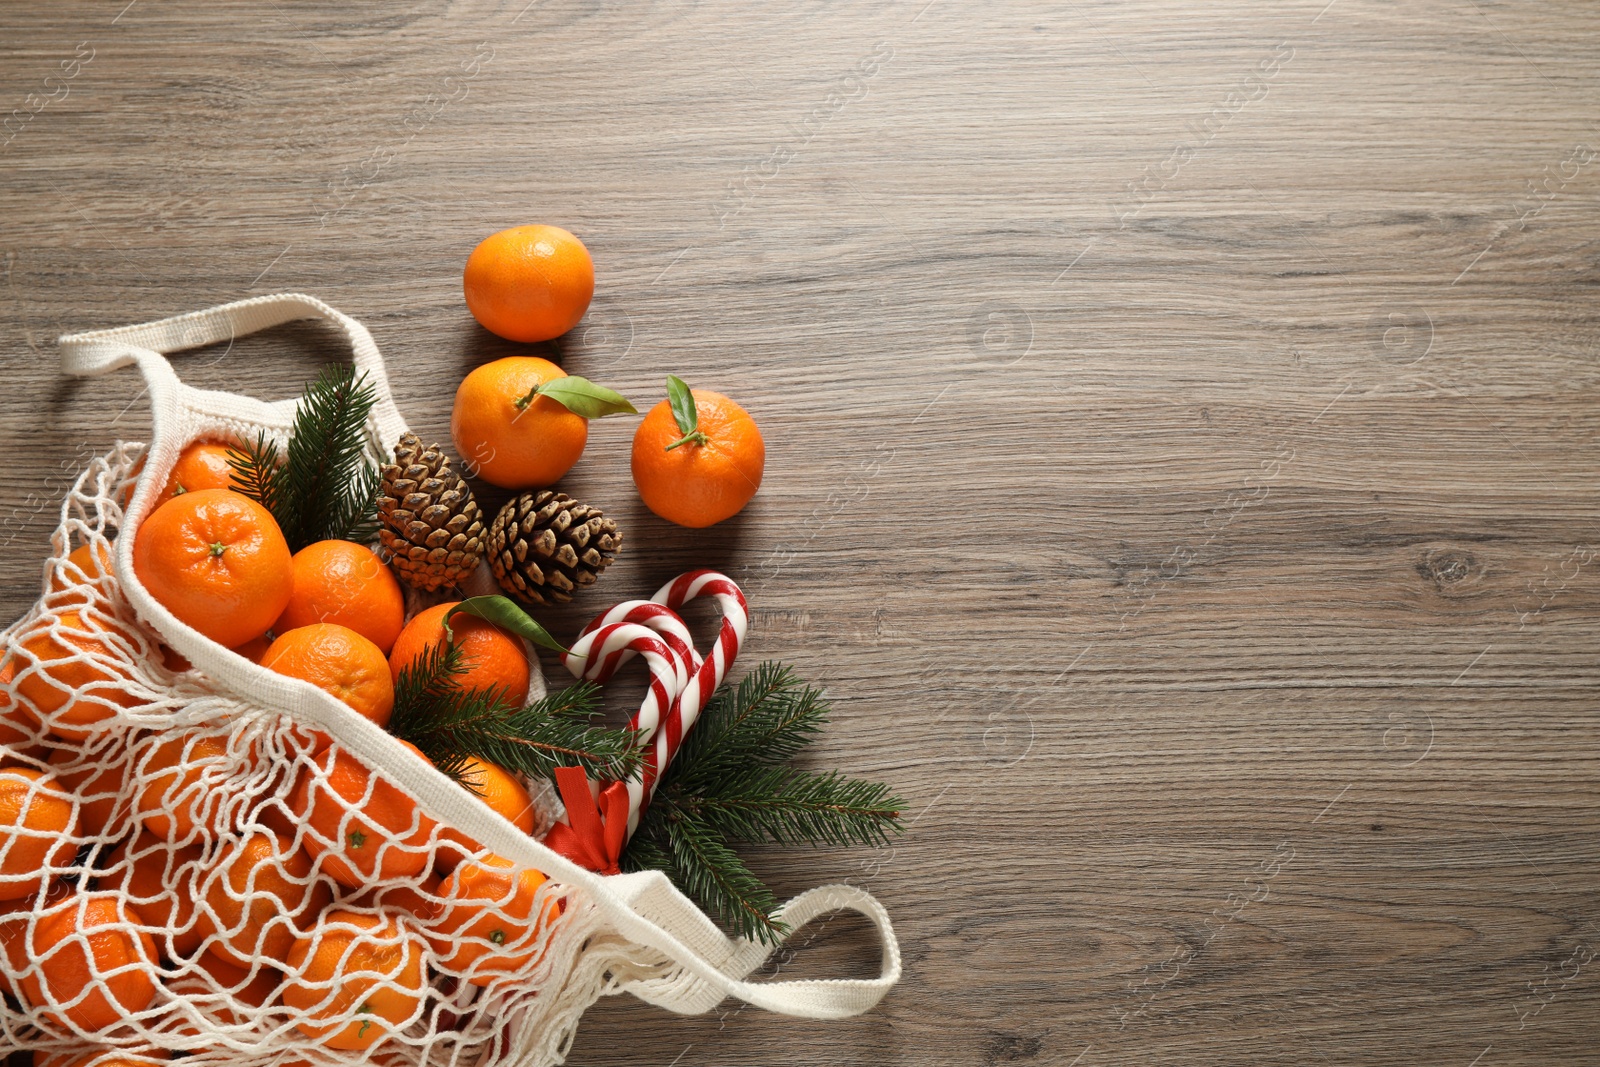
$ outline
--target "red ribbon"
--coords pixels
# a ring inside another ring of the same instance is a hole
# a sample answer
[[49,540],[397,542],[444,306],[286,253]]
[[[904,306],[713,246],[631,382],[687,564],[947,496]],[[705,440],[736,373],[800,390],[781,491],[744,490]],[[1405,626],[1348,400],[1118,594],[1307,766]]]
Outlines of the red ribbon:
[[567,822],[555,824],[544,840],[546,846],[588,869],[606,875],[620,874],[619,859],[626,834],[628,815],[628,794],[623,782],[613,782],[601,789],[598,805],[591,790],[587,774],[580,767],[558,767],[553,774],[567,812]]

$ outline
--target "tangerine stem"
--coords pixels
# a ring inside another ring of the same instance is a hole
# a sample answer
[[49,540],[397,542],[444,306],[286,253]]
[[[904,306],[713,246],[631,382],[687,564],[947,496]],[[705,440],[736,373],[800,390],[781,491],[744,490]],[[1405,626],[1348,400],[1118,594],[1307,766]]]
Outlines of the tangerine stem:
[[214,542],[209,547],[211,557],[221,557],[228,547],[220,542]]
[[520,411],[527,407],[539,393],[542,388],[544,383],[538,383],[525,395],[514,402],[514,407]]
[[684,444],[693,443],[702,446],[709,444],[709,439],[704,432],[696,430],[687,434],[676,441],[666,446],[664,450],[669,452]]

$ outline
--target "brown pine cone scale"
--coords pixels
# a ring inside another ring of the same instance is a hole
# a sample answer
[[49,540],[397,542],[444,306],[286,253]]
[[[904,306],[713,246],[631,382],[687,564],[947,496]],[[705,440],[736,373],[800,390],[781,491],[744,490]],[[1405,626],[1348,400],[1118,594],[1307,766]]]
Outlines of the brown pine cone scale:
[[499,584],[506,592],[534,604],[568,603],[577,589],[594,583],[619,552],[623,536],[616,523],[597,508],[550,489],[522,493],[507,503],[491,523],[487,538],[489,563]]

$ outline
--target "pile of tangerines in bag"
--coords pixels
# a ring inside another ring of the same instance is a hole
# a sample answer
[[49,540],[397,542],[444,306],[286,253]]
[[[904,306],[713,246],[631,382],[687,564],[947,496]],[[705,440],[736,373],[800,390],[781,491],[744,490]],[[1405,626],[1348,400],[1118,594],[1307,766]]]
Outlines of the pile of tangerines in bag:
[[[560,903],[540,896],[541,874],[514,868],[421,814],[411,800],[325,737],[307,747],[312,763],[269,792],[285,798],[239,817],[247,801],[215,785],[240,779],[239,763],[268,761],[222,728],[135,735],[101,730],[119,706],[142,703],[140,679],[113,666],[149,640],[109,602],[110,549],[82,546],[54,569],[46,598],[54,612],[20,635],[0,674],[16,685],[0,719],[0,734],[11,756],[0,777],[0,945],[21,981],[0,988],[49,1020],[92,1034],[106,1031],[158,1001],[157,976],[188,960],[234,997],[257,1008],[274,1001],[305,1013],[299,1031],[328,1048],[363,1049],[418,1016],[424,993],[424,945],[448,971],[478,985],[526,964],[536,950],[537,926],[560,915]],[[386,565],[368,547],[341,539],[317,542],[292,555],[270,511],[242,494],[223,488],[180,490],[183,478],[199,483],[223,444],[191,444],[134,543],[135,571],[152,595],[198,631],[272,670],[313,683],[382,726],[394,704],[394,676],[444,637],[445,602],[405,622],[402,590]],[[468,683],[526,695],[531,670],[522,641],[481,619],[453,619],[453,639],[466,653]],[[483,801],[530,833],[535,811],[524,785],[503,769],[481,763],[468,771]],[[408,905],[376,915],[339,907],[397,881],[425,887]],[[96,842],[88,874],[71,883],[80,845]],[[168,995],[208,992],[203,978],[166,984]],[[180,674],[189,667],[164,646],[156,651],[166,670]],[[120,739],[130,751],[112,754],[97,740]],[[104,838],[121,826],[133,831],[112,848]]]
[[[15,982],[0,970],[0,991],[43,1020],[91,1035],[109,1031],[160,1001],[221,989],[242,1004],[293,1008],[302,1037],[329,1049],[365,1049],[417,1018],[429,979],[425,959],[452,980],[482,986],[530,964],[564,905],[539,872],[517,867],[424,816],[410,799],[327,737],[312,737],[298,752],[240,736],[225,725],[178,730],[110,730],[120,715],[168,698],[191,666],[137,623],[116,596],[109,541],[83,543],[48,569],[43,614],[13,637],[0,668],[0,947]],[[254,664],[319,687],[379,726],[388,726],[402,675],[445,647],[460,649],[458,684],[519,706],[529,695],[532,665],[522,638],[447,601],[408,616],[401,581],[371,540],[325,538],[292,548],[272,509],[242,489],[239,441],[205,439],[186,447],[134,538],[132,566],[142,586],[181,622]],[[543,358],[516,355],[477,368],[461,383],[451,425],[467,470],[496,485],[524,492],[552,485],[579,459],[598,390],[549,385],[567,375]],[[742,509],[759,484],[764,453],[749,415],[719,394],[693,393],[674,379],[678,393],[645,416],[633,445],[634,478],[649,508],[683,526],[706,526]],[[550,227],[524,227],[491,237],[473,253],[464,279],[468,306],[486,327],[514,340],[548,340],[577,324],[593,292],[593,266],[575,237]],[[537,815],[525,781],[505,768],[475,758],[453,770],[493,810],[531,834]],[[242,776],[262,785],[252,801],[213,786]],[[395,887],[382,910],[359,907]]]

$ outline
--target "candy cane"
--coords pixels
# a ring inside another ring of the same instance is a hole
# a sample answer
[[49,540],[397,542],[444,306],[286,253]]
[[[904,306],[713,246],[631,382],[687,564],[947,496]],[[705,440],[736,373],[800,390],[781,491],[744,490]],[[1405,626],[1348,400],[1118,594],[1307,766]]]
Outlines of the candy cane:
[[[585,636],[602,627],[627,622],[645,626],[657,632],[685,664],[690,673],[700,670],[701,658],[693,646],[693,638],[680,616],[670,608],[651,600],[634,600],[620,603],[592,620],[579,636]],[[625,653],[620,651],[608,657],[595,656],[586,660],[580,677],[603,685],[625,661]]]
[[[562,660],[574,676],[602,683],[635,654],[644,654],[651,665],[651,686],[643,706],[631,723],[647,746],[640,774],[628,782],[628,836],[636,830],[643,808],[652,797],[660,777],[675,756],[685,736],[731,668],[748,629],[748,609],[741,591],[731,579],[712,570],[688,572],[663,586],[650,601],[626,601],[601,614],[587,626]],[[701,658],[694,648],[691,635],[676,609],[704,595],[716,598],[722,613],[722,626],[709,656]]]
[[[699,597],[710,596],[717,600],[722,616],[721,628],[710,654],[706,657],[669,713],[668,723],[676,725],[681,737],[693,724],[718,687],[722,684],[739,652],[748,628],[748,609],[744,596],[735,582],[720,573],[708,570],[698,570],[681,575],[658,590],[651,600],[674,610]],[[676,753],[676,741],[671,748]]]
[[650,746],[645,752],[642,773],[626,782],[629,798],[629,833],[636,826],[639,813],[653,789],[656,778],[672,755],[662,747],[669,732],[660,729],[689,680],[689,669],[675,651],[654,631],[640,624],[623,622],[604,625],[579,637],[562,659],[574,677],[585,677],[590,663],[614,662],[617,666],[638,654],[644,657],[650,669],[651,681],[643,703],[630,724]]

